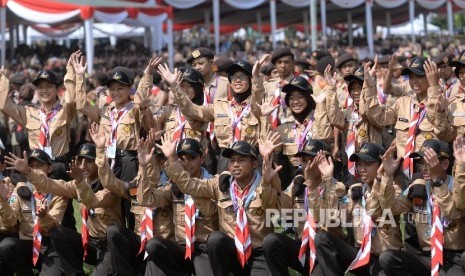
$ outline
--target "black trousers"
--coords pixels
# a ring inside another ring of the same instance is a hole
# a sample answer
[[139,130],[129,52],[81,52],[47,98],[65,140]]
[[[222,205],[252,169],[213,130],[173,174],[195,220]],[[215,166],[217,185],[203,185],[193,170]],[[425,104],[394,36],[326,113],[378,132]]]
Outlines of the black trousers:
[[[11,276],[15,275],[14,274],[10,267],[8,265],[4,260],[0,259],[0,275]],[[14,234],[0,234],[0,242],[4,239],[10,237],[17,238],[18,236],[18,234],[16,233]]]
[[[305,264],[305,268],[298,259],[301,243],[301,241],[292,239],[285,235],[280,233],[270,233],[264,239],[263,244],[263,248],[266,261],[273,276],[290,275],[288,269],[289,267],[302,274],[303,275],[309,275],[309,253],[307,249]],[[324,274],[317,262],[313,270],[311,275],[315,275],[324,276]]]
[[252,254],[244,268],[242,268],[238,259],[234,240],[221,231],[216,231],[211,233],[207,241],[207,250],[210,263],[215,276],[228,276],[230,272],[236,275],[246,275],[261,276],[270,275],[270,271],[266,263],[262,248],[257,248],[253,249]]
[[[82,235],[76,231],[63,227],[56,227],[50,233],[50,240],[52,245],[60,258],[63,271],[68,275],[85,275],[83,269],[83,261],[84,253],[82,245]],[[87,249],[88,254],[85,259],[85,262],[94,266],[92,275],[96,276],[99,275],[107,275],[110,273],[111,265],[111,257],[109,253],[106,249],[106,239],[102,241],[103,240],[94,239],[90,237]]]
[[143,260],[144,253],[138,254],[140,247],[140,238],[132,231],[127,228],[117,225],[111,225],[107,230],[107,237],[108,247],[111,257],[111,263],[113,275],[126,276],[139,275],[144,271]]
[[145,276],[158,276],[160,271],[164,274],[169,276],[184,275],[190,275],[194,273],[199,276],[207,275],[214,275],[211,269],[206,251],[206,243],[194,243],[194,252],[192,256],[193,261],[185,259],[185,246],[172,241],[160,238],[154,238],[147,242],[146,248],[149,258],[147,262]]
[[[315,246],[318,254],[316,254],[319,265],[326,276],[338,276],[343,275],[346,270],[356,257],[358,249],[348,244],[338,237],[325,231],[319,231],[315,237]],[[351,271],[351,273],[359,276],[361,275],[366,276],[375,275],[385,275],[382,271],[381,267],[376,256],[372,254],[370,258],[369,264]]]
[[[116,177],[126,182],[130,182],[137,176],[138,172],[138,161],[137,156],[133,157],[134,156],[116,156],[114,165],[113,170]],[[135,219],[134,214],[130,211],[131,207],[131,203],[129,200],[123,199],[121,201],[122,214],[123,218],[126,222],[126,224],[129,229],[134,231],[135,223]]]
[[[22,240],[15,237],[7,237],[0,242],[0,258],[15,272],[17,276],[21,276],[25,275],[29,276],[33,276],[32,251],[32,240]],[[41,270],[40,275],[49,276],[62,275],[60,258],[58,256],[51,245],[49,239],[44,237],[42,240],[42,247],[38,262],[35,269]]]

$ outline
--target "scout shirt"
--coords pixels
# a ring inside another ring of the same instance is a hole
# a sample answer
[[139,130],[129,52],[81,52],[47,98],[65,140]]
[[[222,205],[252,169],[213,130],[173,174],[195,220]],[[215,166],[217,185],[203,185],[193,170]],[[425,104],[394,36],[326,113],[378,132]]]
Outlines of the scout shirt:
[[76,100],[76,106],[77,110],[88,116],[93,122],[96,122],[103,126],[103,131],[101,130],[107,139],[108,147],[110,144],[110,138],[113,138],[112,131],[112,119],[117,124],[115,132],[116,140],[116,149],[132,151],[137,149],[137,142],[139,138],[139,134],[141,127],[147,130],[149,130],[151,126],[145,123],[140,117],[141,112],[138,106],[142,101],[148,99],[151,87],[152,87],[153,76],[145,73],[139,83],[133,102],[129,101],[126,106],[121,109],[126,108],[128,111],[123,113],[121,118],[118,118],[118,112],[114,103],[104,106],[101,111],[97,106],[91,106],[84,95],[77,95]]
[[[10,200],[15,189],[15,187],[13,183],[9,177],[6,177],[1,180],[2,183],[0,185],[2,185],[1,190],[5,189],[8,191],[7,194],[6,200],[0,200],[0,217],[8,217],[8,215],[3,205],[8,203]],[[0,221],[0,235],[5,234],[17,233],[18,231],[18,226],[16,225],[12,227],[7,227],[7,225],[3,224],[3,220],[1,218]]]
[[[84,75],[75,75],[72,66],[67,66],[67,73],[64,79],[64,83],[66,90],[63,102],[57,101],[53,109],[56,113],[50,120],[48,124],[49,132],[49,145],[51,148],[51,158],[62,156],[68,153],[71,142],[71,124],[76,116],[76,106],[75,99],[78,95],[85,98],[84,81]],[[9,81],[4,75],[0,79],[0,110],[20,125],[24,127],[28,130],[29,147],[32,149],[40,149],[39,138],[43,121],[41,113],[41,108],[32,105],[22,106],[15,104],[8,95],[9,91]]]
[[[241,129],[241,140],[249,143],[254,146],[258,146],[258,139],[262,136],[266,135],[266,132],[262,131],[260,124],[260,112],[255,103],[261,104],[261,100],[263,96],[263,83],[261,78],[252,78],[252,94],[242,103],[247,106],[235,105],[235,101],[229,101],[221,99],[216,100],[214,103],[207,106],[198,106],[193,103],[186,94],[182,92],[177,86],[172,89],[175,103],[180,107],[181,111],[189,121],[213,122],[215,134],[218,144],[222,148],[228,148],[233,142],[233,126],[234,122],[233,115],[240,111],[243,116],[237,123]],[[197,129],[198,132],[203,129]]]
[[[106,152],[105,148],[97,148],[96,152],[97,154],[96,163],[98,167],[98,172],[100,180],[104,188],[117,196],[131,201],[131,207],[130,211],[135,215],[135,233],[140,236],[140,224],[143,218],[145,209],[136,201],[136,192],[131,192],[133,183],[124,182],[116,177],[111,169],[106,156]],[[153,228],[154,236],[166,239],[173,239],[172,211],[171,208],[162,208],[153,218],[154,223]],[[157,183],[160,176],[159,170],[155,162],[153,162],[147,167],[148,173],[148,177],[152,183]],[[134,181],[137,182],[138,175]]]
[[220,76],[216,73],[214,73],[212,78],[209,83],[205,83],[204,88],[204,105],[206,105],[218,100],[228,100],[229,94],[229,82],[227,78],[222,76]]
[[453,197],[455,205],[457,209],[465,211],[465,163],[462,163],[456,162],[455,167],[455,175],[453,189]]
[[284,100],[286,93],[281,92],[283,86],[289,83],[292,78],[294,78],[293,73],[283,80],[271,79],[268,82],[264,83],[265,90],[264,97],[264,102],[272,102],[279,94],[280,98],[279,106],[276,110],[279,120],[279,124],[283,124],[287,122],[293,121],[294,119],[290,110],[286,105]]
[[[33,240],[33,229],[34,223],[32,213],[32,206],[31,201],[32,193],[36,190],[30,183],[30,188],[27,183],[19,182],[16,187],[9,201],[7,202],[0,198],[1,206],[0,211],[2,214],[0,217],[0,224],[4,225],[8,228],[16,226],[19,222],[19,238],[23,240]],[[48,211],[45,216],[39,219],[40,232],[43,237],[47,237],[51,229],[55,227],[60,226],[68,204],[68,199],[60,196],[53,196],[48,205]]]
[[[137,199],[141,206],[145,206],[154,209],[164,207],[173,209],[173,222],[175,226],[175,234],[176,242],[183,244],[185,244],[186,239],[185,232],[185,195],[180,193],[177,195],[174,194],[172,188],[173,183],[168,183],[161,187],[156,187],[159,185],[153,185],[147,178],[147,174],[146,169],[142,168],[141,177],[138,182],[137,195]],[[198,213],[195,220],[195,242],[206,242],[209,234],[219,230],[218,221],[218,213],[216,203],[212,199],[197,197],[193,197],[194,202]],[[206,170],[202,168],[202,179],[207,179],[211,177]]]
[[[234,208],[229,189],[225,192],[220,191],[220,179],[224,180],[224,177],[230,176],[226,174],[221,175],[216,175],[211,179],[203,179],[191,178],[188,172],[183,169],[180,162],[176,161],[173,165],[168,166],[165,170],[167,174],[178,187],[181,192],[188,194],[195,198],[204,198],[214,200],[218,205],[219,224],[220,230],[233,239],[234,237],[236,222],[236,212]],[[246,211],[251,239],[252,248],[262,247],[263,240],[266,235],[273,232],[273,227],[266,227],[266,209],[271,208],[277,208],[280,191],[280,182],[279,177],[275,177],[272,184],[266,186],[262,179],[256,190],[249,206]],[[229,178],[224,181],[231,181]]]
[[340,108],[344,110],[353,105],[353,100],[350,98],[349,100],[350,95],[349,93],[348,86],[342,75],[339,74],[337,78],[336,88],[336,92],[337,98],[339,105]]
[[[408,137],[408,133],[413,114],[419,110],[420,106],[416,95],[407,94],[399,98],[394,106],[390,107],[380,105],[374,89],[365,89],[366,111],[370,121],[376,121],[381,126],[386,126],[395,124],[397,153],[398,156],[404,156],[405,147]],[[415,147],[414,151],[418,151],[422,146],[424,141],[428,139],[435,139],[444,140],[448,135],[446,128],[448,124],[447,117],[444,113],[434,111],[439,94],[438,86],[428,87],[427,96],[423,102],[426,110],[424,118],[419,124],[418,129],[418,133],[415,137]],[[366,80],[363,87],[373,87]]]
[[[340,217],[341,204],[336,190],[343,188],[345,194],[345,184],[338,182],[333,178],[324,178],[320,184],[311,190],[306,184],[300,185],[293,182],[291,184],[281,195],[279,199],[281,205],[279,209],[288,209],[301,210],[307,212],[308,209],[311,209],[315,223],[320,223],[321,229],[332,233],[344,239],[345,239],[345,235],[341,232],[340,224],[336,227],[327,228],[326,223],[331,221],[330,216]],[[295,231],[298,235],[300,239],[305,225],[305,220],[299,220]],[[295,191],[299,189],[303,189],[303,191],[297,192]],[[294,224],[296,221],[296,217],[294,217]],[[306,190],[308,194],[304,194]]]
[[[57,180],[47,177],[43,172],[36,170],[32,170],[26,176],[29,180],[36,188],[44,193],[50,193],[57,196],[80,200],[81,209],[83,205],[87,208],[89,213],[87,226],[91,237],[99,239],[106,239],[107,228],[113,224],[122,225],[122,218],[120,204],[120,198],[110,192],[102,187],[98,180],[93,183],[89,183],[84,179],[78,183],[74,180],[70,181]],[[95,192],[93,190],[97,184],[102,188]]]
[[[303,147],[305,141],[312,139],[319,139],[324,141],[330,145],[333,137],[333,126],[340,128],[344,128],[344,115],[339,108],[334,91],[330,90],[324,90],[325,96],[324,101],[316,104],[315,110],[311,111],[303,123],[299,123],[293,116],[293,120],[285,123],[278,126],[277,130],[280,134],[283,144],[283,154],[287,155],[293,166],[298,166],[300,163],[300,159],[293,156],[300,150],[298,147]],[[298,137],[302,137],[299,142]]]
[[[387,185],[389,177],[384,176],[380,179],[376,179],[371,189],[366,185],[359,183],[352,185],[349,190],[350,195],[353,189],[360,188],[362,189],[362,197],[365,197],[366,204],[364,207],[362,198],[354,201],[351,196],[348,208],[348,218],[353,224],[354,235],[356,247],[360,247],[363,240],[363,235],[362,212],[364,208],[371,217],[373,224],[374,222],[371,245],[371,253],[379,256],[384,250],[391,249],[397,250],[403,248],[402,236],[400,229],[400,225],[399,216],[395,216],[393,221],[388,220],[393,217],[386,215],[384,210],[380,203],[381,191],[382,189],[386,197],[395,195],[395,191],[393,185]],[[395,223],[395,226],[394,226],[390,223]]]
[[458,89],[457,93],[449,98],[451,102],[448,108],[448,117],[450,124],[453,129],[453,133],[450,140],[454,140],[456,136],[465,136],[465,91],[458,82]]
[[460,83],[454,73],[451,76],[443,85],[445,96],[448,99],[453,97],[457,95],[461,92],[460,89]]

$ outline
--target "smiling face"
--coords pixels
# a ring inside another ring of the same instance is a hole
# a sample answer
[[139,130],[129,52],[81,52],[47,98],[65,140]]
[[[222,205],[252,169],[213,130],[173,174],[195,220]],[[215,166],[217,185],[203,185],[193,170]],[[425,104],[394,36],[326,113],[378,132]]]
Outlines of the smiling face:
[[422,94],[422,93],[426,92],[429,86],[426,76],[419,76],[415,74],[411,73],[409,73],[409,83],[412,90],[416,95]]
[[290,91],[289,102],[289,107],[293,113],[299,114],[303,112],[307,107],[308,105],[307,100],[301,91],[296,90],[291,92]]
[[249,156],[245,156],[237,154],[233,154],[230,159],[229,162],[229,170],[232,176],[236,178],[236,179],[243,180],[249,179],[253,174],[255,169],[257,168],[258,164],[257,160]]
[[36,87],[39,98],[42,104],[52,104],[56,102],[57,100],[57,96],[58,90],[56,84],[47,80],[40,80],[37,86]]
[[124,106],[130,100],[129,95],[130,97],[130,86],[121,83],[117,81],[112,81],[109,86],[108,88],[110,93],[110,95],[118,108]]
[[354,104],[358,106],[360,102],[360,97],[362,89],[362,88],[361,84],[357,81],[354,81],[350,82],[348,87],[349,91],[350,94],[354,102]]
[[202,164],[204,161],[204,157],[199,155],[198,155],[194,157],[186,153],[183,153],[178,156],[181,163],[184,169],[185,170],[192,176],[190,177],[200,178],[202,174]]
[[362,160],[358,160],[357,162],[356,160],[356,167],[359,174],[363,183],[373,183],[373,182],[377,176],[377,171],[379,167],[379,162],[375,161],[376,162],[367,162]]
[[250,77],[245,72],[241,71],[235,71],[230,78],[230,84],[234,92],[238,94],[245,93],[250,87]]
[[96,165],[94,160],[86,158],[81,157],[80,156],[78,160],[79,162],[79,168],[83,171],[83,175],[86,179],[90,179],[92,180],[97,178],[98,176],[98,166]]

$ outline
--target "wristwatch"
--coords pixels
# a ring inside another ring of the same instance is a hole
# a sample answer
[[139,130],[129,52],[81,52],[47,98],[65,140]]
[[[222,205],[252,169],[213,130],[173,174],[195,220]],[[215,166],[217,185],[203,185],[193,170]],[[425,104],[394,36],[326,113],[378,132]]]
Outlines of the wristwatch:
[[434,187],[438,187],[442,186],[445,182],[443,179],[440,178],[432,180],[432,186]]

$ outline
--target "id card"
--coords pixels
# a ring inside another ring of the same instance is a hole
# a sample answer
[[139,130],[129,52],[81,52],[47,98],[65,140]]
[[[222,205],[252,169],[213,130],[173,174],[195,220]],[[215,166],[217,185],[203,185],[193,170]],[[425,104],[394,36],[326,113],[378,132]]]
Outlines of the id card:
[[52,158],[53,160],[52,152],[52,148],[49,146],[46,147],[45,148],[44,146],[43,151],[49,155],[51,159]]
[[107,147],[107,158],[113,159],[116,158],[116,140],[112,142],[112,144]]

